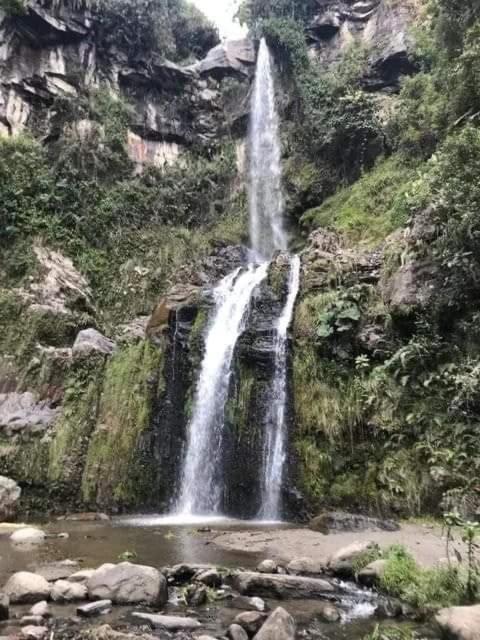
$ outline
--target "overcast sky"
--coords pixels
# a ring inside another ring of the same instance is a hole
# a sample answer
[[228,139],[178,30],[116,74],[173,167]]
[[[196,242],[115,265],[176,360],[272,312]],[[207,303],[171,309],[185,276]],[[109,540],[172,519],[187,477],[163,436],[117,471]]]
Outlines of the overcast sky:
[[218,27],[222,38],[227,38],[231,39],[240,38],[245,35],[245,31],[238,23],[233,21],[233,17],[237,10],[239,0],[191,0],[194,4],[202,10]]

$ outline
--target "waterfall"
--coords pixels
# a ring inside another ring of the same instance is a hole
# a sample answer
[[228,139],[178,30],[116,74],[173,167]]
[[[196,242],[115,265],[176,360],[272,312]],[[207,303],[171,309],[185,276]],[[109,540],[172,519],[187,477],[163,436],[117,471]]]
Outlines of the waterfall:
[[194,399],[193,410],[188,432],[187,450],[183,470],[180,496],[177,506],[177,512],[183,514],[217,514],[221,507],[222,489],[221,466],[223,433],[225,410],[231,373],[231,367],[234,350],[237,340],[242,331],[252,295],[256,286],[266,277],[268,265],[264,263],[259,266],[249,265],[246,271],[237,270],[222,280],[214,292],[215,302],[215,311],[207,334],[204,357]]
[[283,227],[283,208],[281,154],[278,113],[276,109],[275,92],[271,58],[266,41],[262,38],[259,49],[254,87],[252,97],[249,147],[250,159],[250,187],[249,192],[250,204],[250,232],[252,248],[257,255],[264,259],[270,259],[276,250],[287,250],[288,239]]
[[295,255],[291,257],[287,299],[277,323],[275,339],[275,353],[274,372],[267,413],[264,452],[264,462],[262,488],[262,507],[259,515],[264,520],[279,520],[281,516],[281,508],[280,499],[283,476],[284,463],[286,458],[287,424],[286,418],[288,374],[288,330],[292,321],[295,303],[299,291],[301,263],[299,257]]

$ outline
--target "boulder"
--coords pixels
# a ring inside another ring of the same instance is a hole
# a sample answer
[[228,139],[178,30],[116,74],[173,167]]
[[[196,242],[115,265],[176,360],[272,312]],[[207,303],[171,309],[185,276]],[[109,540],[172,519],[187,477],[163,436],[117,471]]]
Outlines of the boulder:
[[371,587],[377,583],[384,576],[387,560],[379,559],[369,564],[360,571],[358,575],[358,581],[362,584],[366,586]]
[[21,494],[21,489],[17,483],[13,480],[4,476],[0,476],[0,521],[12,520],[15,516],[18,504]]
[[242,627],[249,635],[253,635],[260,629],[264,622],[266,618],[266,614],[256,611],[248,611],[237,615],[234,620],[234,623]]
[[231,640],[248,640],[249,637],[248,634],[242,626],[235,624],[230,625],[227,632],[227,637]]
[[87,587],[83,584],[76,582],[71,582],[67,580],[57,580],[54,584],[51,590],[51,599],[57,602],[69,602],[79,600],[83,600],[87,598]]
[[317,575],[321,574],[324,568],[321,562],[313,560],[312,558],[306,557],[299,558],[295,558],[290,561],[287,566],[287,570],[288,574],[293,575]]
[[259,563],[257,567],[257,571],[261,573],[263,573],[272,574],[277,573],[278,567],[277,563],[273,560],[269,559],[266,559]]
[[329,581],[316,578],[271,574],[264,574],[252,572],[241,572],[231,577],[233,587],[242,595],[266,597],[267,598],[310,598],[312,599],[321,597],[334,591],[334,587]]
[[164,569],[164,573],[168,576],[169,580],[175,584],[183,584],[189,581],[198,574],[213,569],[212,565],[200,564],[190,564],[184,563],[175,565],[172,567]]
[[78,562],[71,560],[65,560],[63,561],[55,562],[32,567],[35,573],[44,577],[47,581],[52,582],[59,580],[63,580],[67,579],[78,570],[80,566]]
[[323,533],[327,533],[339,531],[348,531],[352,532],[357,531],[377,530],[382,531],[397,531],[401,528],[397,523],[391,520],[382,520],[362,515],[338,511],[326,512],[319,515],[312,519],[309,524],[310,529]]
[[45,618],[51,617],[51,612],[50,614],[49,606],[46,600],[44,600],[37,603],[30,608],[29,613],[30,615]]
[[353,575],[354,571],[354,561],[360,556],[377,548],[376,542],[368,541],[363,542],[355,542],[339,549],[338,551],[331,555],[327,562],[327,568],[335,574],[341,576],[349,577]]
[[168,599],[166,578],[156,569],[152,567],[134,564],[127,562],[123,562],[117,565],[105,565],[96,570],[87,583],[89,599],[108,599],[117,604],[131,604],[142,603],[154,606],[163,606]]
[[202,583],[208,587],[213,588],[217,588],[221,587],[222,583],[222,578],[219,572],[215,569],[208,569],[210,570],[203,571],[199,573],[195,576],[195,580]]
[[81,357],[88,356],[94,354],[112,355],[116,347],[115,343],[93,328],[79,331],[74,343],[72,352],[74,356]]
[[218,78],[222,78],[228,75],[249,75],[253,70],[256,57],[254,44],[252,40],[246,39],[241,40],[228,40],[209,51],[205,59],[195,65],[195,69],[203,76],[212,76]]
[[46,537],[46,533],[39,529],[31,527],[25,527],[18,530],[11,534],[10,541],[15,545],[33,545],[43,543]]
[[284,609],[279,607],[273,611],[258,633],[254,636],[255,640],[294,640],[296,627],[293,617]]
[[137,612],[134,612],[130,615],[136,620],[149,624],[151,627],[156,628],[164,629],[168,631],[186,631],[198,629],[202,626],[199,621],[193,618],[186,617],[162,615]]
[[29,625],[21,628],[21,637],[27,640],[43,640],[47,635],[49,631],[48,627],[42,626]]
[[[44,400],[38,400],[34,393],[27,391],[22,393],[16,392],[4,393],[0,393],[0,433],[2,432],[9,437],[19,433],[27,433],[31,435],[42,433],[53,423],[59,412],[58,408],[52,408],[49,402]],[[16,489],[8,482],[2,492],[0,484],[0,491],[5,494],[7,502],[9,500],[8,495],[16,503],[19,498],[15,498]]]
[[111,610],[112,606],[112,600],[99,600],[97,601],[86,604],[77,607],[76,612],[78,616],[88,618],[93,617],[104,614]]
[[49,598],[51,587],[49,583],[41,576],[28,572],[17,572],[10,577],[5,586],[4,592],[9,598],[11,603],[19,604],[20,603],[35,603]]
[[9,610],[10,600],[8,595],[4,593],[0,593],[0,621],[8,620],[9,618]]
[[436,622],[445,636],[454,640],[480,640],[480,605],[457,607],[445,608],[440,610],[435,617]]

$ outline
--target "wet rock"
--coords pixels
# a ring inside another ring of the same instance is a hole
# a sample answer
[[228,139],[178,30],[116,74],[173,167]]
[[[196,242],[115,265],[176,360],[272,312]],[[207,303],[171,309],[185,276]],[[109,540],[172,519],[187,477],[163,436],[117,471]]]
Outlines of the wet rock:
[[[42,433],[53,423],[59,412],[57,408],[52,408],[48,401],[38,400],[34,393],[26,391],[22,393],[15,392],[5,393],[0,393],[0,431],[9,437],[19,433],[27,433],[31,435]],[[14,498],[15,492],[15,488],[6,488],[6,498],[10,494],[11,498]]]
[[263,574],[252,572],[241,572],[232,577],[233,586],[240,594],[244,595],[277,598],[316,598],[332,592],[334,588],[332,584],[326,580],[314,578],[294,576],[269,574]]
[[335,574],[340,576],[351,577],[354,572],[354,562],[358,557],[367,552],[377,548],[378,548],[375,542],[369,541],[363,542],[356,542],[341,548],[328,559],[327,568]]
[[11,534],[10,539],[11,542],[16,545],[33,545],[43,543],[46,537],[46,533],[39,529],[31,527],[25,527],[18,530]]
[[237,596],[231,600],[230,606],[233,608],[249,610],[266,611],[267,607],[265,601],[261,598],[257,597]]
[[291,560],[287,566],[287,570],[288,574],[293,575],[317,575],[321,574],[324,568],[320,562],[316,561],[311,558],[305,557],[300,558],[296,558]]
[[105,565],[96,570],[87,583],[89,599],[108,599],[117,604],[128,604],[143,603],[155,606],[161,606],[167,602],[168,598],[166,579],[158,570],[152,567],[134,564],[127,562],[123,562],[117,565],[111,566]]
[[86,584],[96,571],[93,569],[84,569],[71,574],[67,579],[71,582],[76,582]]
[[110,517],[106,514],[101,512],[82,512],[76,513],[68,514],[59,519],[76,522],[108,521],[110,521]]
[[178,564],[164,570],[170,581],[176,584],[183,584],[190,581],[195,575],[208,570],[214,569],[213,565],[199,564],[188,564],[184,563],[182,564]]
[[75,340],[72,351],[73,355],[77,357],[82,357],[96,354],[111,355],[114,351],[116,347],[115,343],[95,329],[87,329],[79,332]]
[[211,588],[217,588],[221,587],[222,583],[222,578],[219,572],[215,569],[209,569],[201,572],[195,576],[195,580],[202,583]]
[[168,631],[187,631],[197,629],[201,627],[201,625],[199,621],[193,618],[176,616],[172,616],[144,613],[138,612],[134,612],[130,615],[136,620],[149,624],[151,627],[156,628],[164,629]]
[[[13,519],[15,517],[19,500],[21,495],[21,489],[17,483],[13,480],[4,476],[0,476],[0,521],[5,521]],[[0,419],[0,425],[1,423],[1,417]]]
[[269,559],[266,559],[261,562],[257,567],[257,571],[261,573],[263,573],[272,574],[277,573],[278,567],[277,563],[273,560]]
[[396,599],[385,598],[380,600],[378,604],[375,612],[378,617],[390,619],[391,618],[396,618],[402,615],[402,603]]
[[441,630],[446,636],[455,640],[480,640],[480,605],[473,605],[475,606],[455,607],[445,608],[440,610],[435,617],[435,621]]
[[328,603],[322,606],[320,612],[320,616],[324,622],[333,623],[340,621],[341,615],[338,609],[334,606]]
[[231,640],[248,640],[249,636],[244,628],[238,624],[233,623],[228,629],[227,633],[227,637]]
[[198,607],[203,605],[207,602],[208,598],[208,592],[206,586],[195,585],[189,585],[185,592],[185,599],[188,605],[194,607]]
[[21,629],[21,637],[27,640],[43,640],[47,635],[49,630],[47,627],[41,626],[28,625]]
[[71,582],[67,580],[59,580],[54,583],[51,592],[51,599],[57,602],[68,602],[78,600],[82,600],[87,598],[87,587],[83,584],[76,582]]
[[33,567],[32,568],[37,574],[43,576],[47,581],[52,582],[59,580],[64,580],[68,578],[79,569],[80,566],[78,562],[70,560],[65,560],[63,561],[55,562]]
[[266,618],[266,614],[256,611],[251,611],[247,612],[241,613],[234,618],[234,623],[241,626],[249,635],[254,635],[260,628],[263,624]]
[[9,596],[5,593],[0,593],[0,621],[8,620],[9,618],[9,609],[10,601]]
[[44,600],[37,603],[30,608],[29,614],[33,616],[39,616],[45,618],[51,617],[49,606],[46,600]]
[[401,528],[396,522],[389,520],[382,520],[362,515],[338,511],[326,512],[319,515],[312,519],[309,524],[310,529],[324,533],[339,531],[364,531],[369,530],[392,531],[397,531]]
[[49,598],[51,587],[49,583],[41,576],[28,572],[17,572],[10,577],[5,586],[4,592],[9,598],[11,603],[19,604],[20,603],[35,603]]
[[258,633],[254,636],[255,640],[294,640],[295,636],[295,623],[293,618],[286,610],[279,606],[268,618]]
[[108,612],[112,607],[112,600],[99,600],[97,601],[79,606],[76,610],[77,615],[81,617],[88,618],[98,616]]
[[384,576],[387,560],[379,559],[369,564],[359,572],[358,577],[358,581],[362,584],[366,586],[370,587],[379,582],[379,580]]

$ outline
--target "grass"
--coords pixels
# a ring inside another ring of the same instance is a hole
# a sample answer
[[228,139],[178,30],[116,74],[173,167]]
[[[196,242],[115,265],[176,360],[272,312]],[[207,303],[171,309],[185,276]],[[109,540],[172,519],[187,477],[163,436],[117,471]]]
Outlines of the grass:
[[392,232],[406,223],[409,214],[405,205],[405,195],[410,184],[416,178],[416,171],[414,167],[404,164],[397,156],[380,161],[370,172],[366,173],[353,185],[340,190],[318,207],[306,211],[301,219],[301,223],[308,228],[327,227],[343,232],[353,241],[369,246],[377,244],[383,240]]

